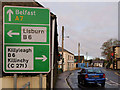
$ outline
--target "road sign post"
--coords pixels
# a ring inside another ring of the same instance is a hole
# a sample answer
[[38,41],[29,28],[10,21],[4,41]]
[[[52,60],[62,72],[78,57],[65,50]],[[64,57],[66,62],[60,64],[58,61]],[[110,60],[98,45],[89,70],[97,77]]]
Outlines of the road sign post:
[[4,6],[3,9],[3,61],[4,63],[3,68],[5,73],[48,73],[50,69],[50,13],[49,9],[34,7],[29,7],[11,6]]

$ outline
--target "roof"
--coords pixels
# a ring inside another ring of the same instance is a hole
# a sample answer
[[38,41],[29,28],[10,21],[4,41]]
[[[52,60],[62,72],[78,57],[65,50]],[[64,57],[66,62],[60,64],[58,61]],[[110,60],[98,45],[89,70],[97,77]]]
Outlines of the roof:
[[[63,49],[63,52],[67,52],[73,55],[75,55],[69,51],[65,49]],[[61,52],[62,52],[62,47],[58,47],[58,51]]]
[[93,60],[92,63],[104,63],[104,61],[98,60]]
[[[81,64],[82,60],[84,60],[84,56],[80,56],[80,62]],[[78,60],[78,56],[74,56],[75,60],[76,58],[76,63],[78,63],[79,61]]]
[[101,69],[98,67],[85,67],[82,69]]

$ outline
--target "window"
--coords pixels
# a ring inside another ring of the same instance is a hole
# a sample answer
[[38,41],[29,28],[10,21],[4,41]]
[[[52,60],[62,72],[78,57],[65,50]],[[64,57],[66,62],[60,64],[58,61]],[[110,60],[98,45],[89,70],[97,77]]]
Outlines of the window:
[[74,68],[74,64],[72,64],[72,68]]

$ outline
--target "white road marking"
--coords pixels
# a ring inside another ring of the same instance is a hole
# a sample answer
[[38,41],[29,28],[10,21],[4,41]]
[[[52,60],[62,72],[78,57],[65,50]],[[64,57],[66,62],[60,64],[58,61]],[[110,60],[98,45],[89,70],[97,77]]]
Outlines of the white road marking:
[[108,78],[105,79],[108,80]]
[[111,80],[109,81],[116,84],[116,85],[120,85],[120,84],[115,82]]
[[120,76],[117,72],[114,73],[119,76]]
[[105,83],[112,86],[116,86],[120,85],[120,84],[111,80],[108,80],[106,77],[107,81]]
[[[68,79],[67,81],[68,77],[72,74],[70,74],[64,79],[69,89],[72,90],[70,86],[68,84]],[[69,82],[70,82],[70,81],[69,80]]]
[[113,85],[107,82],[105,82],[106,84],[111,85]]

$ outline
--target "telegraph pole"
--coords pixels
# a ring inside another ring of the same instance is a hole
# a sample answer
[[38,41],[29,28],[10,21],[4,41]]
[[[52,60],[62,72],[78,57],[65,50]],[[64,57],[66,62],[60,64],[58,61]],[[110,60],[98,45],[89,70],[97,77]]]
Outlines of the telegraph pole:
[[63,66],[65,66],[63,64],[64,60],[63,55],[64,43],[64,26],[62,26],[62,72],[64,68]]
[[78,63],[80,63],[80,43],[78,43]]
[[86,61],[88,57],[88,52],[86,52]]

